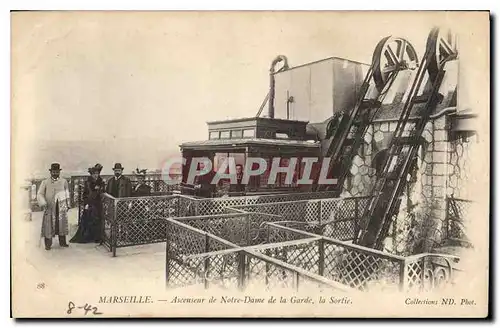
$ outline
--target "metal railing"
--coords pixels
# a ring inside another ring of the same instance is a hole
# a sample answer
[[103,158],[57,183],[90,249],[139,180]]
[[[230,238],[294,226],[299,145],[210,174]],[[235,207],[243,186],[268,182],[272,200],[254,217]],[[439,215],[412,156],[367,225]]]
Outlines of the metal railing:
[[[236,211],[253,213],[254,212],[264,213],[272,215],[278,215],[282,217],[283,221],[297,222],[295,227],[301,230],[308,229],[314,233],[341,240],[353,240],[359,230],[360,224],[361,216],[369,201],[369,197],[350,197],[348,198],[334,198],[279,202],[247,205],[234,206],[226,208],[226,212]],[[290,227],[295,223],[288,223]]]
[[[184,224],[174,219],[167,219],[169,232],[167,241],[166,268],[166,279],[168,288],[183,287],[193,285],[198,285],[207,288],[240,289],[253,288],[260,285],[269,290],[274,290],[278,288],[284,288],[307,289],[314,285],[319,286],[324,289],[345,291],[351,288],[343,286],[300,268],[275,259],[252,249],[252,247],[242,248],[236,245],[218,240],[216,236]],[[217,240],[224,249],[215,250],[210,245],[210,240]]]
[[102,195],[104,230],[104,243],[116,257],[116,248],[161,242],[166,241],[166,218],[175,217],[179,215],[179,197],[174,195],[121,198],[116,198],[106,193]]
[[[318,216],[316,220],[295,209],[296,217],[292,220],[284,220],[293,210],[282,207],[294,202],[248,205],[253,211],[245,211],[249,208],[228,208],[225,213],[190,217],[200,199],[179,195],[126,198],[117,199],[105,194],[103,198],[103,212],[105,220],[105,243],[116,257],[116,248],[165,241],[167,245],[166,264],[166,279],[169,286],[182,286],[202,283],[205,287],[242,288],[264,284],[268,290],[283,287],[301,288],[309,284],[335,290],[372,290],[376,288],[387,290],[425,290],[451,281],[453,273],[453,263],[458,257],[439,254],[424,254],[408,257],[393,255],[329,237],[338,231],[339,224],[360,220],[349,210],[342,213],[343,204],[351,204],[361,210],[360,202],[367,202],[366,198],[332,199],[321,199],[297,202],[316,206],[312,212]],[[278,208],[283,215],[260,212],[266,209]],[[323,204],[329,210],[319,210]],[[344,238],[352,236],[351,230]]]
[[[67,180],[70,194],[70,206],[74,207],[78,206],[78,203],[81,196],[82,187],[90,175],[74,175],[69,177],[61,177]],[[146,173],[145,183],[151,187],[153,192],[158,193],[164,192],[165,193],[180,189],[177,184],[170,185],[165,182],[161,173]],[[30,179],[29,182],[32,187],[30,193],[31,205],[32,211],[38,211],[39,209],[36,199],[36,195],[39,189],[41,183],[45,178]],[[135,174],[124,174],[124,176],[129,177],[134,185],[136,182]],[[101,176],[105,182],[114,175],[101,175]],[[171,175],[174,180],[180,178],[180,175]]]
[[464,199],[455,198],[452,196],[446,198],[446,213],[444,229],[444,243],[457,243],[462,245],[471,246],[471,244],[467,235],[465,226],[467,222],[466,222],[472,201]]
[[[103,200],[104,240],[110,251],[116,256],[116,248],[166,241],[165,219],[174,217],[192,226],[211,233],[241,246],[246,246],[264,243],[263,224],[267,222],[283,221],[290,218],[284,213],[295,213],[294,221],[301,221],[322,222],[321,216],[332,219],[322,225],[325,235],[330,236],[334,235],[333,227],[342,227],[342,239],[353,239],[359,217],[354,216],[359,212],[346,211],[342,215],[331,213],[341,208],[332,204],[338,205],[343,203],[350,204],[355,208],[360,207],[359,202],[365,202],[364,198],[314,200],[308,201],[288,201],[276,203],[267,203],[278,199],[315,197],[313,192],[305,195],[296,194],[282,195],[264,195],[259,198],[252,196],[247,200],[243,197],[238,197],[236,202],[249,202],[255,204],[240,208],[235,207],[224,207],[235,203],[231,198],[223,199],[206,199],[180,195],[172,195],[120,198],[115,198],[108,194],[103,194]],[[312,209],[309,217],[302,216],[298,208],[293,209],[289,206],[303,206],[300,204],[309,204],[305,207]],[[216,207],[218,214],[199,215],[201,208],[209,209],[210,214]],[[79,204],[79,218],[83,213],[83,203],[80,197]],[[276,207],[280,209],[275,214],[267,209]],[[351,228],[347,234],[345,230],[346,225]],[[215,207],[209,207],[208,204],[215,204]],[[311,215],[319,215],[315,218]]]
[[[269,244],[239,247],[235,244],[229,243],[224,244],[228,249],[212,251],[203,242],[204,238],[215,238],[216,236],[186,225],[174,219],[169,219],[169,223],[177,229],[182,226],[184,230],[175,232],[177,237],[167,239],[166,277],[169,288],[200,284],[205,288],[243,289],[260,287],[261,289],[272,290],[282,288],[305,289],[313,287],[324,289],[342,291],[391,290],[410,291],[425,291],[452,282],[453,268],[452,262],[459,260],[455,256],[439,254],[422,254],[406,257],[389,254],[325,237],[282,226],[278,223],[266,223]],[[290,233],[300,235],[300,239],[286,240]],[[176,243],[182,243],[187,251],[184,255]]]

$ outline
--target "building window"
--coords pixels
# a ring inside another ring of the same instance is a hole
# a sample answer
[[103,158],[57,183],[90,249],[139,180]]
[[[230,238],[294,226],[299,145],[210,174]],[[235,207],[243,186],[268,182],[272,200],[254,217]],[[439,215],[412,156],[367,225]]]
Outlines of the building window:
[[231,138],[234,139],[242,138],[243,134],[242,130],[232,130],[231,133]]
[[289,135],[285,133],[276,133],[276,138],[279,139],[289,139]]
[[223,139],[229,139],[230,137],[230,131],[220,131],[220,138]]
[[255,130],[253,129],[247,129],[243,130],[243,137],[246,138],[251,138],[255,136]]
[[209,139],[219,139],[219,132],[217,131],[211,131],[209,135]]

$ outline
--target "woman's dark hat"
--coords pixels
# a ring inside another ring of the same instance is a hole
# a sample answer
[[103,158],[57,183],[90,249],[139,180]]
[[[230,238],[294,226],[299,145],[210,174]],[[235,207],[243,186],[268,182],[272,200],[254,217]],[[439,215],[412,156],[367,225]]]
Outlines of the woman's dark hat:
[[97,172],[97,173],[101,171],[97,168],[95,167],[90,167],[88,170],[89,173],[92,174],[96,172]]
[[101,172],[101,171],[103,167],[101,164],[97,163],[94,167],[95,170],[96,168],[97,172]]
[[137,168],[136,169],[135,175],[137,176],[141,176],[145,177],[146,175],[147,170],[146,169],[140,170]]
[[122,165],[120,164],[122,163],[116,163],[113,168],[113,170],[118,170],[116,169],[122,170],[124,169]]
[[61,170],[60,165],[59,163],[52,163],[50,168],[49,171],[59,171]]

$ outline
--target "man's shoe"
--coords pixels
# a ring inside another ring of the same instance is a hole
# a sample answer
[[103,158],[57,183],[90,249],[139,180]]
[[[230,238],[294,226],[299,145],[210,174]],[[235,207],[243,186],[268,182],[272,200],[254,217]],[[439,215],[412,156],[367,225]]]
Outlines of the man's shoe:
[[52,239],[48,238],[44,238],[44,242],[45,248],[46,250],[50,250],[52,245]]
[[59,236],[59,245],[62,247],[69,247],[69,246],[66,242],[66,237],[64,236]]

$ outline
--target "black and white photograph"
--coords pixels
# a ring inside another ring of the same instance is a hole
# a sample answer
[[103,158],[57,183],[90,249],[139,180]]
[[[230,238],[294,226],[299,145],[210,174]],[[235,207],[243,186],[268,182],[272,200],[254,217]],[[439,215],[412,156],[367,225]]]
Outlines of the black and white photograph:
[[11,13],[11,103],[12,149],[11,194],[12,316],[17,318],[40,317],[75,318],[116,317],[484,317],[488,316],[490,188],[490,20],[489,11],[379,12],[293,11],[20,11]]

